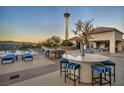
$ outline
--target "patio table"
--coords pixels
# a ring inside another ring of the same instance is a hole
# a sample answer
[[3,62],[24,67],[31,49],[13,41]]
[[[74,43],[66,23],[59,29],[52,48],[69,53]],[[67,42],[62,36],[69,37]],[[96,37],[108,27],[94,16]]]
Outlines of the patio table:
[[91,75],[92,75],[91,72],[91,65],[98,63],[104,62],[105,61],[109,59],[108,57],[102,55],[94,54],[86,54],[84,55],[86,56],[82,57],[79,55],[80,56],[76,55],[78,56],[73,56],[69,54],[64,54],[63,57],[64,58],[69,60],[70,62],[80,64],[81,65],[80,74],[80,82],[85,83],[91,83],[91,78],[92,80]]

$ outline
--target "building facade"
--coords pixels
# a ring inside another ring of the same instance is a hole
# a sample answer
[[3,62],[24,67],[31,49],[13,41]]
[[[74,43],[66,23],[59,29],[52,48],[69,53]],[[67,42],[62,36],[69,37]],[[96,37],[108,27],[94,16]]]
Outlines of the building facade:
[[[99,28],[95,28],[92,35],[93,39],[91,39],[88,45],[88,47],[93,48],[101,48],[108,52],[113,53],[117,52],[122,51],[123,45],[123,41],[122,37],[123,33],[115,28],[105,27],[97,27]],[[74,40],[70,39],[71,40],[74,42],[74,41],[78,42],[77,41],[73,39]]]

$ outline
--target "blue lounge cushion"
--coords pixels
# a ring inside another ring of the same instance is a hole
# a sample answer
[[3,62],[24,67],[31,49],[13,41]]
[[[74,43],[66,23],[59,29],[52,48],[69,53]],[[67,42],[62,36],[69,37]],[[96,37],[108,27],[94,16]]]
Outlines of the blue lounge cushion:
[[2,58],[3,62],[5,60],[13,60],[14,58],[9,57],[7,58]]
[[32,52],[26,52],[23,54],[23,58],[26,58],[24,59],[29,58],[33,58],[32,54],[30,53]]
[[103,51],[103,49],[101,48],[96,48],[97,53],[99,53]]
[[6,60],[14,60],[15,56],[15,55],[11,53],[7,53],[7,55],[6,53],[2,59],[3,61]]
[[93,52],[93,48],[88,48],[84,49],[84,51],[88,53]]
[[30,54],[24,54],[24,57],[32,57],[32,55]]

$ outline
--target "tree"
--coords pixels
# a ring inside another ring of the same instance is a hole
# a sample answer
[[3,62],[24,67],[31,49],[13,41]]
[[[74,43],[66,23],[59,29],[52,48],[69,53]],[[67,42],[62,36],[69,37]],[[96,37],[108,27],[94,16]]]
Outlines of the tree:
[[46,41],[42,43],[43,46],[51,48],[55,48],[55,50],[58,46],[59,48],[60,42],[61,42],[60,37],[56,36],[51,36],[53,37],[48,38]]
[[38,48],[42,48],[40,47],[42,46],[40,42],[36,44],[37,49]]
[[90,20],[83,21],[79,20],[78,22],[74,24],[75,26],[75,30],[72,31],[76,34],[74,35],[79,35],[77,36],[81,37],[82,41],[80,42],[81,46],[81,55],[84,56],[85,56],[84,50],[84,46],[88,43],[90,39],[93,39],[92,34],[94,29],[93,24],[94,23],[92,23],[94,19]]

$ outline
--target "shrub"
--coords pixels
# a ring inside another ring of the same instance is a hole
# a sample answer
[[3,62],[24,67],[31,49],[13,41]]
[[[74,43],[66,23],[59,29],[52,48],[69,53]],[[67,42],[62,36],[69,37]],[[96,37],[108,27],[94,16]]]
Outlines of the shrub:
[[73,46],[74,45],[71,41],[67,40],[64,40],[61,44],[61,46]]

